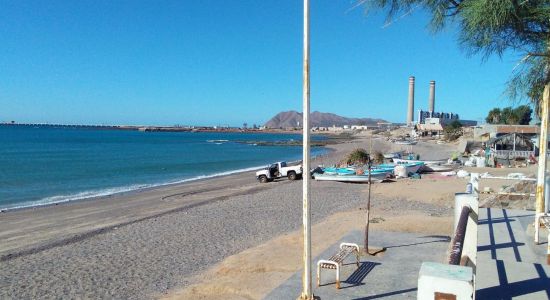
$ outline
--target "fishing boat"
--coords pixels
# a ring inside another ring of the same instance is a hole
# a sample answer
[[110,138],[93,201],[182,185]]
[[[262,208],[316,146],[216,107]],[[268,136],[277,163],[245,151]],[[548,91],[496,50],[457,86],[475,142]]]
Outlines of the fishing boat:
[[387,153],[383,154],[384,158],[389,159],[401,158],[402,154],[402,152],[394,152],[390,153]]
[[423,172],[445,172],[452,171],[454,170],[456,165],[452,164],[441,164],[439,165],[425,165],[422,169]]
[[447,163],[447,160],[430,160],[432,161],[418,160],[409,159],[395,158],[397,159],[393,159],[393,162],[397,164],[419,163],[422,163],[426,165],[439,165]]
[[[364,183],[369,183],[369,174],[359,175],[336,175],[323,173],[323,174],[318,173],[314,173],[313,176],[315,180],[322,181],[336,181],[341,182]],[[388,172],[383,172],[377,171],[379,172],[371,172],[370,179],[372,183],[376,183],[381,182],[387,178],[390,173]]]
[[447,160],[440,160],[424,161],[418,160],[398,159],[393,159],[394,163],[399,164],[422,163],[424,164],[420,169],[421,172],[442,172],[451,171],[455,169],[456,168],[456,164],[450,163],[449,164]]
[[400,165],[398,166],[402,166],[406,168],[406,172],[407,174],[412,173],[416,173],[425,165],[421,162],[417,162],[416,163],[412,163],[392,164],[382,164],[375,167],[378,169],[383,169],[387,170],[389,169],[394,170],[394,175],[395,173],[395,166]]
[[393,142],[398,145],[416,145],[417,143],[417,141],[411,140],[400,140]]
[[354,175],[356,174],[356,170],[353,168],[342,168],[328,167],[326,168],[322,168],[323,174],[332,175],[342,175],[340,176]]

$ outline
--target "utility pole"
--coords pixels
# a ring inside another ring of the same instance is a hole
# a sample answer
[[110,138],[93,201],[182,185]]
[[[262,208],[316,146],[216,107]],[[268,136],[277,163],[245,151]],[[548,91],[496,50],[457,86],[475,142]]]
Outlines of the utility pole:
[[311,268],[312,264],[311,249],[311,207],[309,202],[310,192],[310,124],[309,120],[310,108],[310,79],[309,72],[310,68],[309,63],[309,0],[304,0],[304,6],[303,25],[304,29],[303,38],[303,120],[302,124],[303,128],[303,262],[304,266],[302,280],[302,293],[299,299],[304,300],[313,300],[312,283],[312,275]]

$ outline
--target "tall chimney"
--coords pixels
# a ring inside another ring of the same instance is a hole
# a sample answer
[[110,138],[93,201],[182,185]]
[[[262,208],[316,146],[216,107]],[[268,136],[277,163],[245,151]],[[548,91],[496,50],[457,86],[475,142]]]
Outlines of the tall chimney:
[[408,102],[407,121],[407,125],[412,125],[414,120],[414,93],[415,77],[410,75],[409,80],[409,89]]
[[429,101],[429,110],[430,112],[434,112],[435,100],[435,81],[431,80],[433,81],[430,81]]

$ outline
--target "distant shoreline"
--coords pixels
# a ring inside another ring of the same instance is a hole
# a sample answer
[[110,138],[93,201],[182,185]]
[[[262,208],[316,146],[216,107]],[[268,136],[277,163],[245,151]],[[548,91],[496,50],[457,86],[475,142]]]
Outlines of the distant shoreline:
[[[264,167],[264,165],[258,165],[245,168],[228,170],[216,173],[208,174],[181,179],[175,179],[162,182],[147,184],[125,186],[87,191],[50,197],[37,200],[13,206],[0,207],[0,213],[4,214],[19,211],[43,209],[47,207],[64,206],[80,202],[91,202],[103,199],[108,199],[121,196],[125,196],[136,195],[144,192],[181,185],[193,182],[198,182],[217,179],[233,175],[241,174],[249,172],[254,172]],[[312,141],[312,146],[321,147],[325,148],[323,152],[312,157],[327,155],[334,151],[334,150],[326,146],[342,143],[353,140],[353,137],[348,135],[339,136],[335,135],[329,135],[322,141]],[[301,141],[283,142],[263,142],[262,146],[302,146]],[[48,199],[53,197],[60,199]],[[28,125],[17,125],[20,126],[30,126]],[[257,132],[260,133],[269,133],[267,132]],[[274,157],[273,161],[278,160]],[[291,160],[295,162],[300,160]],[[86,128],[93,129],[91,127]],[[240,141],[235,142],[240,143]]]
[[[301,129],[292,130],[288,129],[278,129],[274,128],[264,129],[257,129],[249,128],[245,129],[233,127],[225,127],[217,128],[210,126],[184,126],[180,127],[176,126],[151,126],[129,125],[82,125],[60,124],[48,124],[38,123],[34,124],[26,123],[0,123],[0,127],[36,127],[59,128],[95,129],[100,130],[123,130],[149,132],[202,132],[225,133],[263,133],[286,134],[303,134]],[[312,132],[313,135],[338,136],[343,132],[324,132]]]

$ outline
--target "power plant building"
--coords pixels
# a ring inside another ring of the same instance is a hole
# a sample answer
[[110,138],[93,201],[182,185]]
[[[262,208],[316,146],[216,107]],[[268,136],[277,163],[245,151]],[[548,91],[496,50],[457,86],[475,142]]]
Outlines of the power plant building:
[[[454,121],[459,121],[464,126],[473,126],[477,125],[477,121],[465,120],[461,120],[458,114],[446,112],[435,112],[435,86],[436,82],[433,80],[429,82],[429,87],[428,110],[419,110],[417,116],[417,125],[427,125],[419,127],[429,127],[435,131],[435,129],[442,130],[444,126]],[[410,75],[409,80],[408,107],[407,114],[407,126],[411,126],[415,125],[414,118],[414,99],[415,77]]]

